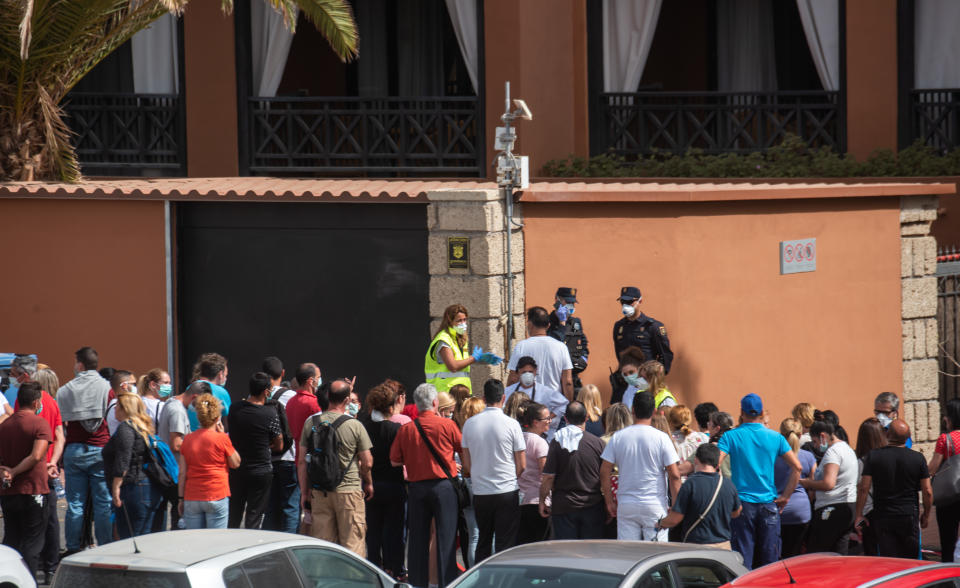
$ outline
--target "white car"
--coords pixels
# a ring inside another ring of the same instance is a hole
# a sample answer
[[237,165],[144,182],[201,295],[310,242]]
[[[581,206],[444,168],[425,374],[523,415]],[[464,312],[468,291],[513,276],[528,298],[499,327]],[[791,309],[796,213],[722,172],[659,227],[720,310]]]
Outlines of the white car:
[[7,546],[0,545],[0,586],[5,587],[10,586],[13,588],[36,588],[36,581],[29,571],[19,552]]
[[233,529],[209,529],[205,530],[179,530],[144,535],[115,542],[75,554],[61,561],[52,584],[53,588],[132,588],[136,587],[163,588],[319,588],[324,586],[389,588],[403,586],[365,560],[338,545],[301,535],[264,531]]

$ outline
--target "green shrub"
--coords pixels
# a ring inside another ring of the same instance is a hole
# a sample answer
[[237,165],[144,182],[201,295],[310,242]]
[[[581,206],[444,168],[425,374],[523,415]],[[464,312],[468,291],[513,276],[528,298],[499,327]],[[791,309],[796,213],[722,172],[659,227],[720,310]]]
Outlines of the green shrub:
[[877,150],[861,163],[849,155],[837,153],[827,148],[810,148],[797,136],[788,134],[781,143],[764,151],[745,154],[729,153],[709,156],[698,149],[692,149],[681,155],[663,152],[657,152],[632,160],[610,153],[585,158],[572,156],[566,159],[548,161],[544,166],[544,175],[551,177],[610,177],[633,178],[656,177],[719,178],[884,177],[935,176],[960,176],[960,148],[943,154],[918,140],[909,147],[896,153],[889,150]]

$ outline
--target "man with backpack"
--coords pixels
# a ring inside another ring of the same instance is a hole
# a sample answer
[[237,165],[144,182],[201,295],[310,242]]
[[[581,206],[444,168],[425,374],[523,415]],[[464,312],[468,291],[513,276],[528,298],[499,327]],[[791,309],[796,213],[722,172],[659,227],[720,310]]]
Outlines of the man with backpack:
[[362,423],[347,413],[352,384],[345,380],[335,380],[329,387],[329,407],[321,414],[315,414],[306,420],[299,442],[298,469],[302,507],[310,509],[312,516],[312,535],[317,538],[337,543],[362,557],[366,556],[366,523],[365,500],[373,497],[371,441]]
[[277,413],[283,435],[283,447],[278,451],[274,451],[271,455],[273,474],[269,498],[262,529],[297,533],[300,520],[300,492],[296,473],[295,446],[286,413],[287,404],[297,393],[281,384],[285,373],[281,359],[274,357],[267,357],[262,363],[262,371],[270,377],[271,388],[265,405],[273,408]]

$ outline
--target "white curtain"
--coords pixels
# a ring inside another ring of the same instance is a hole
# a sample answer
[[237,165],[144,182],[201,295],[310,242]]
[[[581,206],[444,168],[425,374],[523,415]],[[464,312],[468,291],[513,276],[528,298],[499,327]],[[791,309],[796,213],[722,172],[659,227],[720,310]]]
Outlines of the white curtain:
[[916,0],[915,9],[915,74],[914,87],[924,89],[960,88],[960,37],[957,33],[957,28],[960,23],[960,0]]
[[479,93],[478,78],[478,18],[476,0],[445,0],[447,8],[470,79],[475,92]]
[[824,90],[835,91],[839,90],[840,47],[839,12],[839,0],[797,0],[799,12],[810,51]]
[[604,92],[635,92],[639,86],[657,26],[662,0],[603,0],[603,32]]
[[179,92],[177,19],[171,14],[165,14],[144,29],[135,34],[131,40],[134,86],[134,92],[140,94],[175,94]]
[[250,4],[251,24],[252,89],[257,97],[275,97],[281,81],[293,37],[286,26],[282,14],[263,0],[252,0]]
[[777,89],[775,54],[773,30],[773,6],[771,0],[717,0],[718,90],[729,92],[754,92],[773,91]]

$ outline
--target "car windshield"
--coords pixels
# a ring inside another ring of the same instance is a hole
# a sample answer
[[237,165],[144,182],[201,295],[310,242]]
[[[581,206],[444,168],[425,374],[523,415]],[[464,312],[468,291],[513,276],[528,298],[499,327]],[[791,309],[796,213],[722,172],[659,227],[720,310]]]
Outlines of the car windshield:
[[140,588],[191,588],[187,575],[183,572],[134,571],[130,570],[98,567],[94,568],[72,565],[62,565],[58,568],[52,588],[129,588],[133,586]]
[[622,579],[622,575],[555,567],[533,566],[481,565],[470,572],[457,588],[523,588],[527,587],[546,588],[562,587],[581,588],[612,588],[618,586]]

